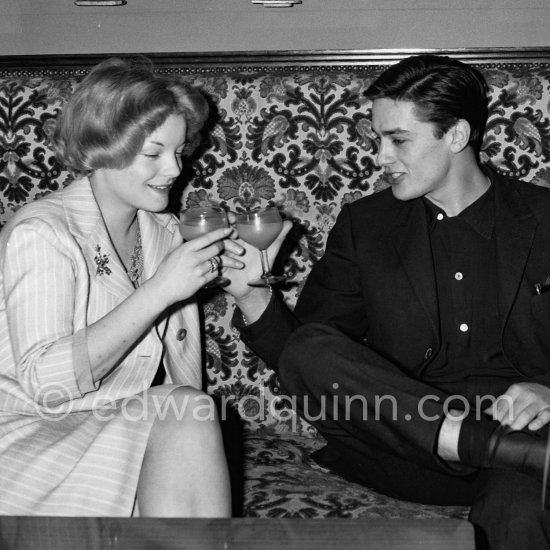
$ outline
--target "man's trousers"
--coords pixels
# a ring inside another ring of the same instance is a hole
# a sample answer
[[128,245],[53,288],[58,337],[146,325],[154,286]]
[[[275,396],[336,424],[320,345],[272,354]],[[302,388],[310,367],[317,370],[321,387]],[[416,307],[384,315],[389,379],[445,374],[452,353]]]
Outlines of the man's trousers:
[[470,521],[480,529],[491,548],[550,548],[550,512],[541,510],[541,482],[524,474],[504,470],[481,470],[457,463],[448,463],[439,458],[436,451],[440,427],[447,411],[453,409],[479,415],[476,405],[485,408],[490,405],[478,391],[481,387],[494,396],[502,395],[512,382],[496,378],[477,387],[474,380],[434,385],[415,378],[366,346],[355,342],[331,327],[315,323],[301,326],[291,334],[279,361],[279,375],[283,392],[292,398],[301,417],[315,426],[327,441],[327,446],[313,455],[316,460],[348,479],[395,498],[430,504],[471,506]]

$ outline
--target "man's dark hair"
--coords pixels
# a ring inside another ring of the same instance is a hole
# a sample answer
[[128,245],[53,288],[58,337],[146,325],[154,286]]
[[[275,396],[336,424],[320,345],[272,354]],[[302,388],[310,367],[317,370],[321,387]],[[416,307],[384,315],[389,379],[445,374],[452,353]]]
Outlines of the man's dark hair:
[[372,100],[384,98],[414,103],[416,115],[421,121],[433,123],[436,127],[436,137],[440,138],[460,119],[466,120],[472,128],[469,143],[477,155],[479,155],[488,115],[488,100],[489,88],[482,74],[472,66],[445,56],[424,54],[409,57],[392,66],[382,73],[374,83],[365,91],[365,96]]

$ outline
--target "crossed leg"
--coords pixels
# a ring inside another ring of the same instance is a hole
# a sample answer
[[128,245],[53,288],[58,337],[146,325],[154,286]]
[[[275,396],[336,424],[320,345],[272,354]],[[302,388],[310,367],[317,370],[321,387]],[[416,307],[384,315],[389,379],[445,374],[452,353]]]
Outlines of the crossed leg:
[[140,516],[171,517],[231,517],[231,491],[221,432],[215,405],[211,398],[202,392],[189,387],[176,387],[164,400],[162,412],[155,420],[151,429],[137,487],[137,505]]
[[[470,519],[484,531],[491,548],[517,548],[517,540],[546,540],[550,533],[550,512],[542,511],[540,504],[541,486],[540,481],[528,475],[510,470],[482,469],[458,462],[458,440],[462,425],[443,406],[449,394],[417,379],[368,348],[351,340],[329,326],[311,323],[298,328],[288,340],[278,365],[281,384],[285,393],[294,399],[299,414],[317,427],[329,444],[315,458],[341,475],[394,497],[433,504],[467,504],[473,506]],[[508,518],[509,523],[504,526],[500,518]],[[523,511],[520,518],[515,512]]]

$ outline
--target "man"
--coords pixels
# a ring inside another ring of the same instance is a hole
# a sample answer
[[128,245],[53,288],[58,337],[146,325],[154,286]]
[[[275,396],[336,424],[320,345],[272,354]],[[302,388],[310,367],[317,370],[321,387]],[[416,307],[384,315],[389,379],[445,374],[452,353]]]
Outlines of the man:
[[[345,206],[331,232],[323,258],[313,267],[293,314],[267,289],[248,289],[243,281],[258,267],[251,264],[233,278],[232,292],[240,309],[233,319],[244,341],[278,371],[283,391],[296,398],[300,413],[320,430],[328,444],[314,458],[345,476],[394,497],[426,503],[471,505],[470,520],[479,527],[491,548],[545,547],[550,539],[550,515],[541,509],[550,409],[550,294],[542,284],[550,274],[550,191],[495,174],[479,165],[479,153],[487,117],[488,89],[483,77],[472,67],[446,57],[423,55],[409,58],[386,70],[365,94],[372,100],[372,126],[379,139],[377,162],[383,167],[391,188]],[[282,238],[270,250],[273,256]]]

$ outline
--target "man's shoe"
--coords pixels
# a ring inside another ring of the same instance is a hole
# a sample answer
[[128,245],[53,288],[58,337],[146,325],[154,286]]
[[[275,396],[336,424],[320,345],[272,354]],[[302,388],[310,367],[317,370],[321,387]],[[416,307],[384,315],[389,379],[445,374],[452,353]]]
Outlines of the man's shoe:
[[542,505],[544,510],[546,504],[549,487],[550,439],[550,425],[536,431],[527,430],[513,430],[508,426],[500,425],[493,433],[489,439],[487,446],[487,451],[484,463],[484,468],[497,468],[514,470],[538,478],[542,483]]

